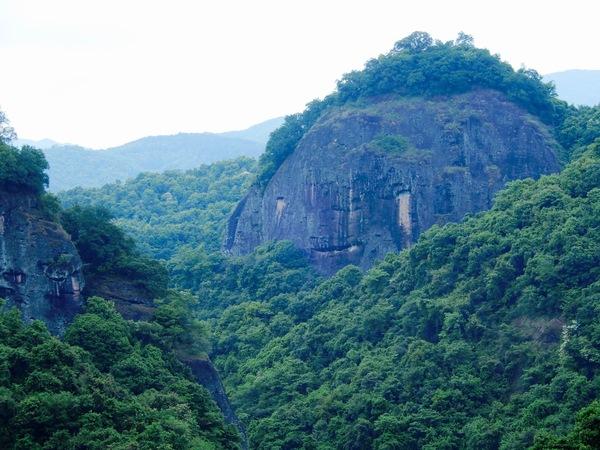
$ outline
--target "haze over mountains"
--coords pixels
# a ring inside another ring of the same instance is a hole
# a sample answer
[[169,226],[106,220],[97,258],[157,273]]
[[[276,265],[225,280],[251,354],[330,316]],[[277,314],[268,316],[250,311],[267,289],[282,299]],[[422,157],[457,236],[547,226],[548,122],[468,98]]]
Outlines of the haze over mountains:
[[548,74],[544,76],[544,81],[553,81],[556,86],[559,98],[576,105],[582,105],[593,106],[600,103],[600,70],[569,70]]
[[98,187],[110,182],[132,178],[142,172],[162,172],[168,170],[185,170],[218,161],[245,156],[257,158],[263,151],[269,134],[282,123],[283,118],[274,118],[243,130],[220,133],[180,133],[175,135],[153,136],[145,137],[120,146],[104,150],[93,150],[74,145],[50,145],[50,140],[37,141],[19,140],[16,145],[33,145],[43,150],[49,163],[50,190],[56,192],[79,186],[86,187]]

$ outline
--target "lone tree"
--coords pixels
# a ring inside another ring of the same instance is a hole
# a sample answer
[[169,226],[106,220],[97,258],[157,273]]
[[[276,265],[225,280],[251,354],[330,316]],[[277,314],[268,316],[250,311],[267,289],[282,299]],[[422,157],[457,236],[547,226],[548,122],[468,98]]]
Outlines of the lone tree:
[[474,47],[474,40],[473,36],[472,36],[461,31],[461,32],[458,33],[458,37],[455,41],[455,45],[459,46],[470,47]]
[[394,52],[398,52],[419,53],[425,50],[433,45],[433,38],[426,32],[419,31],[415,31],[408,36],[395,43],[393,50]]
[[9,126],[9,122],[5,114],[0,109],[0,143],[7,143],[17,138],[17,136],[13,128]]

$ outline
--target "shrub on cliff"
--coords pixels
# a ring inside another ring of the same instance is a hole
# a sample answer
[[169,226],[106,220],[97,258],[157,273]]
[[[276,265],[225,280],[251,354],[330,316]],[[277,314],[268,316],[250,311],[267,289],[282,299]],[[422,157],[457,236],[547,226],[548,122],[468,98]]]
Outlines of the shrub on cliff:
[[158,297],[165,294],[168,281],[168,275],[166,269],[157,261],[139,254],[132,239],[126,236],[122,230],[111,222],[112,218],[111,214],[103,208],[87,206],[85,207],[75,206],[62,212],[61,219],[62,225],[70,235],[86,267],[86,277],[90,286],[94,286],[94,281],[106,276],[113,275],[126,278],[134,282],[152,297]]
[[39,150],[25,145],[21,150],[0,141],[0,190],[11,192],[20,192],[37,195],[42,194],[48,185],[48,177],[45,172],[48,168],[48,164],[43,153]]

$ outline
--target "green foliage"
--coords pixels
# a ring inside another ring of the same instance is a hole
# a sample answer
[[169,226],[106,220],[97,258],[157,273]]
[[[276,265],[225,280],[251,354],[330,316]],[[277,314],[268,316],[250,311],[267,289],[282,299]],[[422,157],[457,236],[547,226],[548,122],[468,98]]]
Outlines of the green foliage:
[[194,318],[190,312],[195,300],[191,294],[184,292],[178,292],[172,291],[164,298],[159,300],[157,309],[154,313],[154,320],[158,325],[162,327],[161,336],[161,340],[167,344],[171,348],[183,359],[193,358],[206,355],[210,348],[209,328],[207,324]]
[[178,363],[169,348],[160,348],[161,342],[153,342],[139,329],[161,326],[153,323],[127,323],[116,312],[113,305],[99,298],[91,298],[86,311],[68,328],[65,343],[51,336],[40,321],[25,326],[16,310],[0,313],[0,447],[6,449],[158,449],[239,448],[239,438],[232,428],[224,424],[222,417],[205,389],[190,379],[184,367]]
[[10,126],[9,121],[4,113],[5,112],[0,111],[0,144],[6,144],[16,138],[16,134],[13,128]]
[[99,207],[86,206],[86,207],[75,206],[62,212],[61,221],[64,228],[70,235],[86,267],[86,277],[88,284],[88,293],[93,291],[94,284],[104,277],[113,275],[135,281],[139,287],[144,289],[150,296],[157,297],[165,294],[168,281],[168,276],[166,270],[160,263],[147,257],[139,255],[131,238],[127,237],[121,229],[111,222],[112,217],[106,209]]
[[89,297],[87,301],[86,313],[77,316],[65,335],[65,342],[78,346],[91,353],[95,366],[104,371],[113,366],[126,355],[132,352],[132,347],[130,342],[129,329],[125,321],[116,310],[113,304],[98,297]]
[[460,32],[456,41],[442,42],[433,40],[426,32],[416,32],[396,43],[391,51],[367,62],[364,69],[345,74],[338,83],[336,91],[322,100],[316,100],[308,104],[304,112],[286,117],[284,124],[272,134],[267,144],[265,153],[260,157],[257,181],[258,185],[265,186],[285,159],[292,154],[301,139],[327,109],[368,98],[391,94],[405,97],[451,95],[465,92],[475,89],[492,89],[502,92],[511,100],[550,125],[559,125],[567,113],[567,104],[557,100],[553,85],[544,83],[540,75],[533,70],[521,68],[517,71],[487,50],[474,47],[472,37]]
[[6,144],[0,138],[0,190],[11,192],[22,192],[41,196],[48,184],[48,177],[44,171],[48,168],[48,164],[42,152],[29,146],[24,146],[21,150]]
[[394,154],[400,154],[407,150],[411,146],[408,140],[402,136],[398,135],[382,135],[375,138],[372,143],[375,147],[387,153]]
[[255,173],[256,162],[248,158],[241,158],[234,160],[215,163],[184,172],[171,171],[160,174],[142,174],[124,183],[114,183],[95,189],[76,188],[58,195],[62,203],[67,208],[77,205],[86,206],[103,206],[115,217],[115,223],[134,239],[140,251],[155,258],[168,259],[174,255],[179,247],[188,245],[195,247],[202,245],[209,251],[217,251],[220,247],[227,217],[248,186]]
[[560,174],[514,182],[499,194],[491,211],[467,218],[463,223],[431,228],[410,250],[389,256],[366,274],[351,266],[316,285],[304,261],[285,243],[270,244],[247,257],[229,259],[188,249],[172,268],[177,280],[199,294],[198,313],[211,321],[215,336],[212,356],[241,418],[246,421],[252,445],[257,448],[472,448],[597,448],[597,399],[600,393],[600,225],[600,143],[593,144]]
[[169,264],[173,283],[178,287],[192,290],[198,297],[198,307],[203,318],[214,318],[228,306],[237,304],[250,300],[266,300],[278,297],[282,293],[305,291],[315,286],[319,276],[309,266],[305,254],[288,241],[269,242],[258,247],[252,254],[234,258],[229,258],[219,253],[208,254],[202,249],[187,248],[177,254]]
[[568,153],[562,157],[567,161],[575,159],[581,155],[585,148],[599,138],[600,134],[600,105],[593,107],[584,106],[577,108],[571,108],[559,129],[557,135],[559,141]]
[[548,450],[552,449],[575,450],[590,450],[600,448],[600,402],[596,401],[579,411],[576,418],[574,429],[566,437],[558,437],[547,434],[537,436],[532,450]]

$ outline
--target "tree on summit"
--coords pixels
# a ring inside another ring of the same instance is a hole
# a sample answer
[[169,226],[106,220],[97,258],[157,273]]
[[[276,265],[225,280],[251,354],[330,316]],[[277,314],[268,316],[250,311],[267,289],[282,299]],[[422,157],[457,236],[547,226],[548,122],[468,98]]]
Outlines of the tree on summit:
[[412,33],[408,36],[396,42],[393,49],[394,52],[398,52],[419,53],[425,50],[433,45],[433,39],[427,32],[417,31]]
[[456,40],[455,41],[455,45],[459,46],[470,47],[474,47],[474,40],[473,36],[472,36],[461,31],[462,32],[459,32]]

